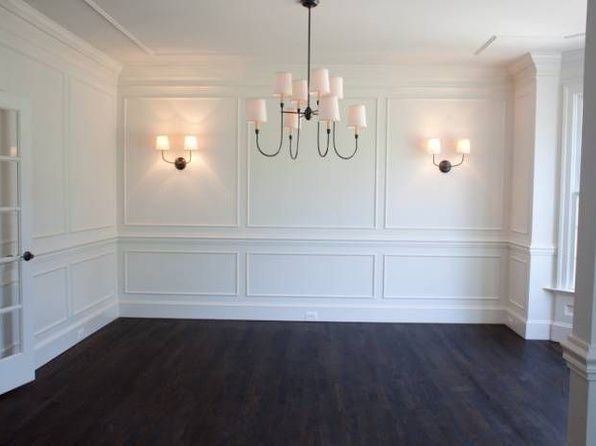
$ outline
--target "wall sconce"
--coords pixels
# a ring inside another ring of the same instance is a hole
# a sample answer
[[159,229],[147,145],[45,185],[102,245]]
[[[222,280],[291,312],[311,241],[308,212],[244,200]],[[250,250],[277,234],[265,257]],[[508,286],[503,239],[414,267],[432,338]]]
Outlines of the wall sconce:
[[427,140],[427,150],[433,157],[433,164],[439,168],[442,173],[448,173],[453,167],[457,167],[463,164],[466,155],[470,154],[471,144],[469,139],[459,139],[457,142],[456,149],[457,153],[462,154],[461,159],[457,164],[453,164],[448,160],[443,160],[437,164],[435,156],[441,153],[441,140],[438,138],[432,138]]
[[163,152],[170,150],[170,146],[169,137],[166,135],[161,135],[156,137],[156,141],[155,146],[156,150],[161,151],[162,159],[166,162],[170,164],[174,164],[177,170],[184,170],[187,164],[191,163],[192,159],[192,152],[198,150],[198,144],[196,136],[192,135],[188,135],[184,137],[184,150],[189,151],[189,156],[188,160],[182,157],[177,157],[174,161],[170,161],[165,158],[165,153]]

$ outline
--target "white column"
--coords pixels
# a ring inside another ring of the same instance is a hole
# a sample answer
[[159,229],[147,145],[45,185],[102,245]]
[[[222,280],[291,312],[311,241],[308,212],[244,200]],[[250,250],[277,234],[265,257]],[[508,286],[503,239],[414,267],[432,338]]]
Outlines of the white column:
[[511,240],[514,245],[510,252],[510,275],[513,279],[509,285],[506,323],[521,336],[527,339],[550,339],[553,304],[553,295],[544,288],[554,283],[555,261],[557,182],[557,173],[559,130],[559,103],[561,54],[540,54],[530,53],[510,67],[514,82],[514,128],[510,222]]
[[565,351],[564,355],[570,367],[570,394],[568,428],[568,444],[572,446],[579,445],[596,445],[596,255],[596,162],[596,0],[588,0],[588,16],[585,63],[584,94],[584,123],[581,168],[579,231],[578,248],[576,290],[573,331],[572,335],[564,346]]

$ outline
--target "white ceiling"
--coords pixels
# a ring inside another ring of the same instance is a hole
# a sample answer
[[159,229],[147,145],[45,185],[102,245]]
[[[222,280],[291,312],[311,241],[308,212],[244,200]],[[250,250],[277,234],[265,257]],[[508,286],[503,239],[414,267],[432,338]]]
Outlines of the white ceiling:
[[[529,51],[571,50],[583,47],[583,33],[585,28],[587,0],[323,0],[313,12],[313,63],[389,63],[397,61],[503,63],[516,58]],[[239,55],[286,63],[301,63],[305,60],[307,10],[292,0],[25,0],[68,29],[123,63],[146,58],[150,55],[208,54]],[[492,36],[496,36],[495,42],[478,56],[473,55]]]

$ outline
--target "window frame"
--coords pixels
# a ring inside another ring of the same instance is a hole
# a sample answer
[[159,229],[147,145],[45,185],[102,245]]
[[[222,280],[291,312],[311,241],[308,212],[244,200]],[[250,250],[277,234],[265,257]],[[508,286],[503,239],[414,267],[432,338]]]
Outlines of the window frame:
[[563,86],[563,105],[561,149],[560,192],[558,235],[557,278],[557,289],[574,291],[575,287],[576,253],[577,249],[577,221],[578,217],[577,206],[579,199],[581,150],[583,110],[583,86],[580,82]]

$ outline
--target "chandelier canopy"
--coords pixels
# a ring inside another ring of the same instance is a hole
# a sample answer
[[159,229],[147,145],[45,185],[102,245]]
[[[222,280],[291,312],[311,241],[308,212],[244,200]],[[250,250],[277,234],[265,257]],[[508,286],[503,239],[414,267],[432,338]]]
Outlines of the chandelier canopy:
[[[266,157],[276,157],[282,150],[285,134],[287,134],[290,159],[295,160],[298,156],[302,123],[317,118],[317,147],[320,157],[326,157],[331,146],[339,158],[346,160],[352,159],[358,151],[358,139],[360,130],[367,127],[365,105],[353,105],[347,108],[347,126],[354,129],[354,147],[352,153],[345,155],[336,146],[336,123],[341,120],[339,102],[344,97],[343,84],[343,78],[339,76],[330,76],[327,68],[318,68],[311,71],[311,10],[319,4],[319,0],[299,0],[308,11],[307,79],[293,80],[292,73],[286,72],[277,72],[273,86],[273,96],[280,98],[280,118],[281,124],[279,145],[274,152],[266,152],[261,148],[259,138],[261,125],[267,122],[267,112],[265,99],[248,99],[247,104],[247,122],[254,124],[256,145],[259,152]],[[323,148],[320,142],[321,125],[325,127],[326,135],[326,141]],[[312,101],[316,101],[316,105],[313,109]]]

